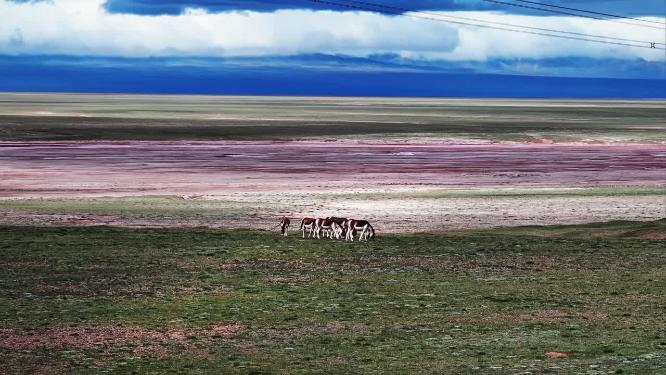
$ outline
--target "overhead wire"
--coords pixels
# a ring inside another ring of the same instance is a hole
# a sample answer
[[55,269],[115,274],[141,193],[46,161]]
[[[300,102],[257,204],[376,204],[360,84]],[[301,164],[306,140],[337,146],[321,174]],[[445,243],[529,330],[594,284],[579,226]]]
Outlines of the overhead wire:
[[584,13],[599,15],[608,17],[613,18],[633,20],[640,22],[650,23],[659,25],[666,26],[666,23],[662,22],[655,21],[642,19],[628,16],[624,16],[613,14],[594,11],[587,10],[576,8],[552,4],[544,2],[539,2],[527,0],[514,0],[512,1],[531,4],[549,7],[561,9]]
[[664,28],[663,26],[661,27],[643,24],[639,24],[630,22],[623,21],[618,19],[611,19],[605,18],[589,15],[573,13],[565,11],[560,10],[521,4],[518,4],[505,1],[495,0],[482,0],[484,1],[497,4],[505,5],[522,8],[543,11],[558,14],[567,15],[598,20],[619,23],[639,27],[663,30]]
[[307,0],[314,3],[319,3],[347,8],[399,15],[409,17],[469,26],[507,31],[528,34],[574,40],[643,48],[666,50],[666,48],[656,46],[666,46],[666,44],[661,42],[654,42],[597,35],[518,25],[482,20],[469,17],[465,17],[418,11],[401,7],[354,0]]
[[[406,12],[424,14],[431,16],[462,20],[512,27],[517,27],[530,30],[559,33],[564,34],[597,38],[602,39],[649,44],[653,43],[643,40],[629,39],[600,35],[551,29],[530,26],[518,25],[493,21],[482,20],[475,18],[431,12],[421,11],[416,11],[406,8],[400,7],[354,0],[336,0],[340,1],[384,8],[400,11],[401,13]],[[657,42],[658,45],[666,45],[666,43],[661,43]]]

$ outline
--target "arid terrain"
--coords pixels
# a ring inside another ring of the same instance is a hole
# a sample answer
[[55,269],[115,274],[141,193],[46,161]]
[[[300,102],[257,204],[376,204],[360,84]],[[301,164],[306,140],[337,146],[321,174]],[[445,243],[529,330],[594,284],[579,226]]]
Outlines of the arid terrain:
[[[281,215],[293,217],[334,215],[369,218],[384,231],[411,232],[521,225],[566,224],[613,220],[652,220],[666,217],[666,146],[663,101],[509,101],[505,100],[276,98],[143,96],[15,94],[2,94],[0,110],[0,222],[8,224],[105,224],[135,226],[199,226],[266,229]],[[144,208],[140,213],[131,208],[139,204]]]

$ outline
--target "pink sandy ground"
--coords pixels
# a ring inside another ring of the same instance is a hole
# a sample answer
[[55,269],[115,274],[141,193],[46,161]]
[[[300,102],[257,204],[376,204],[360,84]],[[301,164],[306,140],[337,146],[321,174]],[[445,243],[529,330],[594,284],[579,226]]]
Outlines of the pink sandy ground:
[[[408,222],[426,220],[432,223],[427,229],[446,227],[477,227],[520,224],[569,223],[611,219],[656,219],[666,216],[661,197],[551,198],[519,198],[412,199],[358,200],[353,206],[334,197],[326,198],[326,193],[344,193],[398,191],[418,191],[432,189],[526,189],[636,186],[662,186],[666,181],[666,144],[477,144],[468,145],[403,143],[367,144],[352,142],[272,141],[221,141],[213,142],[0,142],[0,199],[38,198],[71,198],[119,196],[164,195],[196,196],[237,201],[254,208],[249,227],[262,227],[276,215],[311,215],[342,212],[350,216],[363,216],[386,222],[388,230],[401,230],[401,225],[390,218],[397,212],[412,213]],[[14,221],[16,215],[5,212],[0,221]],[[242,216],[234,216],[231,220],[244,222]],[[234,226],[230,220],[220,226]]]
[[108,143],[41,143],[0,143],[0,191],[3,197],[56,196],[71,197],[146,194],[214,194],[221,191],[243,191],[309,190],[314,188],[341,192],[363,188],[380,188],[388,185],[445,187],[524,186],[529,187],[647,185],[663,184],[666,171],[666,145],[547,145],[535,144],[501,145],[365,144],[350,144],[307,142],[259,142],[165,143],[148,142]]

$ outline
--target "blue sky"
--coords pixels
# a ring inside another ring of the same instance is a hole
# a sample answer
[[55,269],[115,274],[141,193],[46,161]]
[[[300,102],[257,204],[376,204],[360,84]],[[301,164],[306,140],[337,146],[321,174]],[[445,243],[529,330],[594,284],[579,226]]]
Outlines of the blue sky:
[[[617,22],[580,18],[480,0],[366,0],[370,2],[425,12],[391,15],[299,0],[247,1],[204,0],[192,1],[111,0],[74,0],[20,1],[0,0],[0,91],[128,92],[237,94],[519,97],[666,97],[666,52],[645,47],[647,42],[665,43],[666,32],[654,22],[665,22],[664,0],[548,0],[543,3],[639,18],[645,22],[628,19]],[[593,35],[633,40],[634,46],[603,44],[456,24],[444,20],[522,26],[571,32],[570,36]],[[529,5],[517,0],[501,1]]]
[[[108,0],[105,5],[106,9],[113,12],[154,15],[159,14],[178,14],[187,8],[203,8],[214,12],[236,10],[247,10],[269,12],[281,9],[335,9],[339,10],[342,8],[327,4],[315,4],[306,0],[210,0],[179,1],[175,0]],[[550,4],[609,13],[617,13],[627,16],[663,16],[666,8],[666,3],[658,0],[640,0],[640,6],[636,6],[635,0],[553,0],[544,2]],[[447,10],[451,11],[480,10],[510,11],[514,13],[536,14],[540,12],[529,8],[516,7],[507,9],[506,5],[476,0],[380,0],[373,1],[388,5],[416,10]]]

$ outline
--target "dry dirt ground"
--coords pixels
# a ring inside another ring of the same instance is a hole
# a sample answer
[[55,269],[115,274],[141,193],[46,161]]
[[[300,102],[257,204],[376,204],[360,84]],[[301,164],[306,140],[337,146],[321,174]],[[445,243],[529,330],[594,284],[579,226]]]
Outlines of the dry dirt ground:
[[417,99],[279,98],[19,94],[0,94],[0,224],[37,224],[157,226],[199,226],[269,229],[282,214],[292,217],[332,215],[371,219],[383,231],[427,231],[535,224],[568,224],[618,219],[652,220],[666,217],[666,126],[663,121],[666,111],[663,101],[578,101]]
[[[275,230],[282,214],[294,218],[290,231],[298,230],[298,218],[306,216],[322,217],[334,214],[347,217],[361,217],[369,219],[379,232],[435,232],[463,229],[529,225],[571,224],[620,220],[656,220],[666,217],[663,196],[619,197],[507,197],[388,200],[361,201],[357,200],[345,202],[325,198],[311,203],[298,197],[275,194],[269,196],[253,196],[247,204],[213,200],[206,203],[210,209],[200,214],[179,213],[150,215],[111,211],[107,213],[91,213],[85,207],[74,210],[68,208],[70,201],[55,201],[63,205],[59,212],[45,212],[39,209],[34,210],[3,208],[0,212],[0,223],[11,225],[106,225],[136,227],[182,227],[241,228]],[[281,200],[280,204],[273,203],[273,199]],[[80,204],[86,200],[76,200]]]
[[[25,142],[0,144],[0,157],[4,162],[0,168],[1,222],[9,224],[57,224],[151,226],[198,226],[267,229],[282,215],[293,217],[334,215],[366,218],[375,222],[381,231],[427,231],[521,225],[566,224],[622,219],[651,220],[666,217],[666,198],[663,194],[665,149],[664,145],[645,145],[497,144],[493,145],[363,144],[347,142],[262,141],[210,142]],[[138,203],[146,209],[142,214],[135,209]]]

